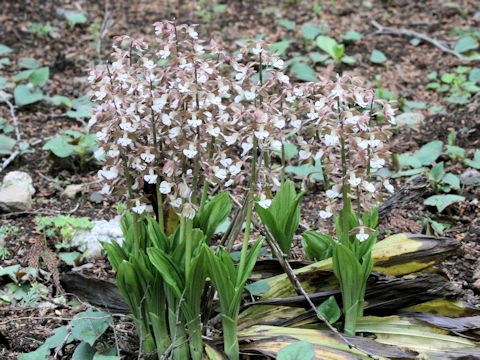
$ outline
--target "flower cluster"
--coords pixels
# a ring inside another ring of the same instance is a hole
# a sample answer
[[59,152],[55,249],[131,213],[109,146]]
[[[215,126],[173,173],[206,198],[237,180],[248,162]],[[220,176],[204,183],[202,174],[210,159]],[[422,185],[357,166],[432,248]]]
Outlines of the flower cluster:
[[[286,142],[295,143],[299,148],[299,162],[321,161],[329,187],[325,194],[334,202],[319,214],[326,219],[334,212],[335,200],[342,196],[341,184],[348,182],[352,190],[350,196],[375,195],[378,186],[374,181],[375,171],[384,166],[387,153],[384,143],[389,135],[386,124],[394,121],[392,107],[373,97],[372,92],[361,87],[355,79],[344,77],[335,80],[316,83],[292,84],[283,71],[284,63],[278,56],[270,54],[262,42],[244,45],[235,57],[229,56],[213,41],[207,44],[200,40],[194,27],[164,21],[155,24],[156,42],[152,45],[138,39],[119,37],[115,42],[110,64],[93,69],[90,77],[94,90],[94,99],[100,104],[90,122],[90,126],[95,126],[106,164],[97,175],[105,181],[102,192],[111,193],[115,187],[127,193],[132,210],[139,213],[150,209],[151,200],[144,190],[153,185],[157,194],[180,215],[191,218],[195,215],[199,202],[199,190],[203,183],[225,187],[244,182],[256,158],[256,188],[259,192],[261,206],[269,206],[268,194],[279,187],[281,169],[270,160],[281,155]],[[391,192],[391,186],[385,181],[384,186]],[[385,119],[382,123],[376,123],[379,118]]]

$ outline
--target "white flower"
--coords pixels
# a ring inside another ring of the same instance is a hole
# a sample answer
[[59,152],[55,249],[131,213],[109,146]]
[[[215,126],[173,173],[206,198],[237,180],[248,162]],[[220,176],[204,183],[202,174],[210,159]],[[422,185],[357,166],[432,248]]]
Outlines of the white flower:
[[244,96],[246,100],[250,101],[255,99],[255,92],[253,91],[248,91],[248,90],[244,92]]
[[101,100],[105,98],[107,94],[106,93],[105,91],[96,91],[95,94],[94,94],[97,99],[97,100]]
[[136,202],[136,206],[132,207],[132,211],[136,213],[140,214],[144,213],[147,209],[147,205],[145,204],[143,204],[138,201]]
[[197,155],[198,151],[194,148],[193,144],[190,144],[188,149],[184,149],[183,152],[183,153],[187,158],[192,159]]
[[362,179],[360,177],[356,177],[354,173],[351,173],[348,181],[351,186],[355,188],[361,184]]
[[316,111],[319,111],[320,110],[325,106],[326,100],[327,99],[323,98],[322,99],[315,102],[314,105]]
[[107,195],[111,193],[111,189],[110,185],[106,184],[105,183],[100,191],[101,194]]
[[340,195],[340,193],[332,189],[330,189],[326,191],[326,196],[331,199],[334,199],[339,197]]
[[219,127],[212,127],[210,124],[207,129],[207,132],[213,137],[217,137],[220,133],[221,131]]
[[124,133],[123,137],[119,138],[117,141],[118,144],[124,147],[125,147],[133,143],[131,139],[129,138],[128,137],[126,133]]
[[267,199],[265,195],[263,194],[261,194],[260,199],[258,202],[259,205],[264,209],[270,208],[272,201],[271,199]]
[[150,173],[143,176],[145,177],[143,177],[146,182],[150,184],[156,184],[158,176],[154,173],[153,169],[150,169],[149,172]]
[[279,59],[274,59],[272,62],[272,66],[275,68],[282,69],[284,66],[284,62],[283,60],[278,58]]
[[243,151],[242,152],[241,156],[243,156],[247,154],[253,147],[253,144],[251,143],[242,143],[241,146]]
[[182,204],[182,200],[181,198],[177,198],[175,199],[170,202],[171,206],[175,208],[179,208]]
[[202,123],[202,122],[199,118],[198,120],[196,114],[192,114],[192,119],[187,120],[187,122],[190,126],[195,128],[201,125]]
[[291,121],[290,124],[293,128],[299,129],[301,126],[301,120],[297,119],[295,119]]
[[381,158],[377,157],[379,156],[374,156],[370,161],[370,167],[374,169],[378,169],[383,168],[385,164],[385,160]]
[[259,43],[257,43],[255,48],[252,48],[251,51],[254,55],[258,55],[262,53],[263,51],[263,49]]
[[144,65],[147,69],[151,70],[155,68],[155,63],[151,60],[144,60]]
[[302,150],[300,150],[299,153],[299,160],[305,160],[311,157],[311,152]]
[[280,152],[282,149],[282,145],[281,141],[276,140],[272,140],[274,141],[271,141],[270,146],[272,150]]
[[157,53],[157,54],[160,58],[165,59],[171,54],[170,50],[166,49],[162,49],[164,50],[159,50]]
[[297,97],[302,97],[303,95],[304,94],[302,89],[297,87],[296,86],[293,90],[294,95]]
[[390,193],[394,193],[394,189],[393,185],[390,184],[388,180],[385,180],[383,183],[383,185],[388,192]]
[[366,190],[371,193],[374,193],[376,191],[375,187],[372,183],[365,181],[364,180],[363,184],[362,184],[365,189]]
[[134,128],[132,123],[128,122],[123,122],[119,125],[122,130],[123,130],[130,133],[135,132],[135,128]]
[[159,186],[159,190],[161,194],[169,194],[171,192],[172,186],[169,182],[165,181],[162,181]]
[[366,233],[364,227],[361,227],[359,233],[356,234],[356,238],[361,242],[362,242],[368,239],[370,235]]
[[285,126],[285,122],[284,118],[276,116],[273,119],[273,123],[275,127],[279,129],[283,129]]
[[264,130],[265,129],[261,129],[259,130],[254,132],[255,137],[260,140],[262,140],[268,137],[269,136],[269,132]]
[[[103,148],[98,148],[94,153],[94,158],[97,160],[102,160],[105,154],[105,152]],[[117,149],[118,154],[114,157],[117,157],[119,153]],[[109,152],[110,153],[111,149]]]
[[282,73],[279,77],[279,80],[283,83],[288,84],[290,83],[290,79],[289,76],[286,75]]
[[195,216],[195,210],[192,204],[190,203],[185,203],[182,210],[182,216],[188,219],[193,219]]
[[95,134],[98,141],[105,141],[108,135],[106,131],[107,130],[104,130],[100,131]]
[[234,165],[230,165],[228,169],[233,176],[237,175],[241,170],[241,166]]
[[324,138],[324,144],[327,146],[334,146],[339,144],[339,138],[334,131],[332,134],[326,134]]
[[169,115],[167,114],[162,114],[162,123],[167,126],[171,125],[171,119]]
[[187,30],[187,32],[191,38],[196,39],[198,39],[198,34],[195,30],[194,28],[190,27]]
[[238,135],[236,134],[228,136],[224,136],[225,141],[228,146],[232,145],[237,141]]
[[174,127],[176,128],[173,128],[169,130],[169,134],[168,136],[173,139],[174,138],[176,138],[180,133],[180,128],[178,127]]
[[333,213],[331,212],[327,209],[328,210],[322,210],[319,212],[319,216],[323,219],[325,219],[329,218],[333,216]]
[[224,180],[227,176],[227,171],[225,169],[219,168],[215,171],[215,176],[221,180]]
[[226,167],[230,166],[233,162],[234,161],[230,158],[225,158],[221,160],[220,159],[220,163],[225,167]]
[[160,112],[166,104],[168,95],[166,93],[159,98],[156,98],[154,99],[152,109],[156,112]]

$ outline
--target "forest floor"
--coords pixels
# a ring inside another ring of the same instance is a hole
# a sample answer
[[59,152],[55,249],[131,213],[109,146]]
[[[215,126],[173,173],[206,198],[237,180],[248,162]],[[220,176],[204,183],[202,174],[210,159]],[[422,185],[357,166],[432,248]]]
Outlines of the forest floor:
[[[478,28],[480,24],[479,3],[473,0],[456,1],[457,6],[446,6],[443,1],[323,1],[322,9],[314,12],[312,1],[231,1],[226,8],[216,8],[187,1],[129,0],[110,1],[25,1],[5,0],[0,9],[0,42],[13,49],[12,63],[22,57],[35,58],[50,69],[50,79],[43,91],[50,96],[59,95],[77,98],[89,93],[88,70],[96,64],[107,59],[113,37],[119,35],[153,37],[153,22],[175,18],[178,23],[199,24],[200,37],[220,39],[229,49],[235,49],[235,41],[263,35],[267,42],[273,43],[287,39],[292,40],[283,58],[288,59],[308,53],[310,44],[305,45],[299,31],[301,24],[318,23],[328,36],[342,40],[342,34],[353,30],[362,34],[362,39],[346,44],[346,53],[358,57],[354,65],[327,66],[319,63],[312,65],[319,75],[331,76],[338,72],[355,74],[364,78],[366,85],[380,90],[376,77],[381,76],[381,90],[389,91],[398,102],[399,113],[418,113],[422,121],[414,126],[402,126],[395,130],[391,146],[393,153],[413,152],[432,140],[447,142],[448,134],[454,130],[457,134],[455,145],[463,148],[470,159],[480,146],[480,93],[473,94],[467,104],[451,104],[445,101],[444,95],[427,88],[429,72],[449,73],[459,66],[478,67],[480,62],[469,62],[447,53],[425,41],[415,44],[409,36],[377,34],[371,20],[388,27],[410,29],[434,39],[442,39],[453,45],[461,31]],[[2,173],[20,169],[32,175],[36,191],[32,211],[16,214],[0,213],[0,225],[16,229],[5,237],[5,246],[10,255],[0,262],[4,266],[19,264],[26,267],[32,246],[43,238],[41,232],[36,229],[35,217],[64,214],[95,219],[109,219],[116,215],[116,199],[100,197],[96,176],[99,166],[94,164],[78,172],[52,165],[52,161],[42,147],[47,140],[68,129],[83,131],[84,123],[65,116],[61,108],[40,102],[16,109],[22,140],[30,142],[32,151],[19,156]],[[480,305],[480,219],[479,194],[480,173],[474,169],[466,169],[459,164],[450,163],[448,171],[474,179],[457,191],[467,199],[452,205],[442,214],[423,204],[424,198],[432,194],[426,185],[421,195],[408,202],[400,204],[382,220],[382,226],[390,232],[421,232],[426,230],[421,221],[428,218],[446,226],[442,236],[455,237],[461,244],[457,254],[445,260],[439,269],[458,287],[462,298],[473,305]],[[52,300],[58,290],[49,279],[49,271],[42,271],[42,280],[49,291],[42,296],[41,306],[23,306],[0,302],[0,359],[15,359],[17,354],[34,350],[65,318],[71,318],[80,308],[56,303]],[[304,199],[304,225],[312,227],[317,223],[319,203],[313,192]],[[111,268],[104,259],[81,265],[85,274],[113,279]],[[66,24],[64,14],[66,10],[81,11],[87,16],[88,23],[71,27]],[[69,184],[85,184],[78,197],[71,199],[60,196]],[[55,29],[45,36],[32,32],[30,23],[49,24]],[[134,332],[130,323],[123,322],[119,333],[133,343]],[[381,51],[387,58],[381,65],[368,60],[374,49]],[[13,65],[0,68],[0,75],[7,77],[16,73],[18,68]],[[281,18],[297,23],[296,30],[290,30],[278,24]],[[8,107],[0,106],[0,115],[9,120]],[[408,178],[395,178],[397,188],[403,186]],[[63,263],[57,268],[61,274],[72,268]],[[107,24],[104,36],[97,34],[103,23]],[[9,281],[0,276],[0,287]],[[293,252],[301,258],[300,251]]]

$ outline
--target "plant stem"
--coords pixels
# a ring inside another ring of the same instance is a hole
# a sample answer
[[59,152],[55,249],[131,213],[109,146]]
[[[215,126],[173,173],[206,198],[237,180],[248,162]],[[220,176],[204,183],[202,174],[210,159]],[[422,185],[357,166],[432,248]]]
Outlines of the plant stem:
[[229,360],[239,360],[239,347],[237,333],[237,320],[233,319],[228,316],[224,314],[222,317],[222,321],[224,344],[224,350]]
[[205,205],[207,198],[208,194],[208,190],[209,184],[207,180],[204,180],[203,185],[201,197],[199,213],[201,213]]
[[241,252],[241,256],[239,265],[237,273],[237,284],[239,283],[243,273],[245,265],[247,254],[248,244],[250,237],[252,217],[253,217],[253,191],[256,184],[256,166],[257,160],[258,140],[254,135],[253,142],[253,148],[252,171],[249,183],[249,186],[247,198],[247,211],[245,223],[245,228],[242,246]]
[[285,181],[285,167],[286,163],[285,154],[285,147],[283,142],[282,141],[281,152],[281,184],[283,185]]

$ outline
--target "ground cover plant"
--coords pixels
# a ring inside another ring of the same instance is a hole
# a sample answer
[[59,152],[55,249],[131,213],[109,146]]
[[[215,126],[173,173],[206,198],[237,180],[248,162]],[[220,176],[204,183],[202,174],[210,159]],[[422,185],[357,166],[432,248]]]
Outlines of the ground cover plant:
[[290,359],[476,358],[478,351],[480,269],[478,245],[478,34],[474,31],[475,7],[470,4],[354,2],[260,2],[253,4],[210,1],[158,3],[142,0],[132,3],[49,4],[35,10],[7,2],[0,57],[0,157],[3,182],[0,187],[0,329],[0,357],[26,359]]

